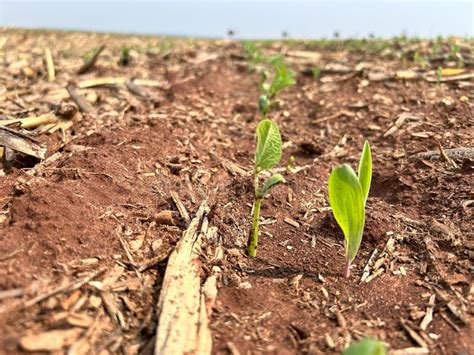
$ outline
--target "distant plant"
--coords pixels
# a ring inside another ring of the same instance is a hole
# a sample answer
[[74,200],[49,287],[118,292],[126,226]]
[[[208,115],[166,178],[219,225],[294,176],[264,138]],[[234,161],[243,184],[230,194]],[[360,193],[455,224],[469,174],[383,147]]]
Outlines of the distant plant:
[[285,181],[282,175],[278,174],[271,175],[266,181],[261,189],[259,185],[259,175],[263,170],[273,168],[280,161],[282,153],[282,142],[280,132],[277,124],[268,119],[264,119],[259,124],[257,128],[257,144],[255,156],[255,163],[253,173],[253,178],[255,195],[255,199],[253,209],[253,219],[252,230],[248,252],[250,257],[255,257],[258,245],[258,238],[260,211],[262,199],[267,195],[271,188]]
[[129,47],[125,46],[121,48],[121,52],[118,64],[122,66],[128,66],[130,63],[130,52],[131,48]]
[[253,209],[253,220],[251,233],[248,246],[248,253],[250,257],[255,257],[257,252],[259,224],[261,204],[262,199],[267,195],[271,188],[285,181],[282,175],[278,174],[272,174],[260,188],[259,175],[265,170],[273,168],[280,161],[282,153],[282,141],[279,129],[277,124],[267,117],[274,103],[275,95],[282,90],[296,83],[292,72],[288,71],[281,57],[277,56],[269,59],[269,63],[274,67],[274,75],[270,83],[262,83],[262,89],[263,93],[259,98],[259,110],[265,118],[258,125],[256,130],[257,140],[253,174],[254,194],[255,199]]
[[260,50],[256,45],[254,41],[252,41],[246,40],[248,41],[243,41],[243,47],[246,59],[252,63],[252,65],[255,65],[260,63],[264,61],[264,58]]
[[457,63],[458,68],[463,68],[465,64],[464,62],[464,58],[462,54],[459,46],[455,44],[453,44],[452,46],[451,44],[450,52],[448,56],[448,60],[456,61]]
[[91,49],[84,53],[82,57],[85,62],[91,60],[91,59],[100,48],[99,47],[95,47]]
[[318,80],[321,74],[321,68],[316,66],[312,68],[312,74],[314,79],[317,80]]
[[428,61],[426,57],[422,55],[418,49],[417,49],[414,54],[413,60],[415,64],[416,64],[424,70],[427,66],[428,65]]
[[370,338],[365,338],[361,340],[350,345],[347,349],[343,351],[342,355],[387,355],[387,350],[386,345],[382,342],[376,339]]
[[344,164],[334,169],[329,177],[328,188],[329,202],[331,206],[333,214],[345,237],[345,246],[346,264],[342,275],[347,278],[350,276],[350,267],[352,262],[356,256],[360,246],[363,234],[365,219],[365,206],[370,188],[372,176],[372,161],[369,143],[366,141],[360,158],[358,170],[358,176],[349,165]]
[[269,83],[264,82],[262,85],[262,89],[263,93],[259,98],[259,109],[262,114],[266,117],[272,107],[275,103],[274,98],[276,94],[282,90],[291,86],[295,84],[296,82],[294,78],[295,74],[287,69],[285,64],[280,56],[276,56],[269,59],[270,64],[272,64],[275,72],[272,81]]
[[440,84],[443,77],[443,69],[440,65],[437,69],[436,73],[437,77],[437,83]]

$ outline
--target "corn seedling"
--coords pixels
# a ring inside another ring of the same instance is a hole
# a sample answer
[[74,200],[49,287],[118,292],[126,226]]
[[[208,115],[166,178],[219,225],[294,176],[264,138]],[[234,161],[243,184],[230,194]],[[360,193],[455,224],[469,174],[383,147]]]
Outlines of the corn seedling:
[[369,338],[365,338],[361,340],[350,345],[347,349],[343,351],[342,355],[387,355],[387,349],[384,343],[376,339]]
[[267,195],[271,188],[285,181],[282,175],[278,174],[271,175],[266,181],[261,189],[259,185],[259,175],[263,170],[272,168],[280,161],[282,153],[282,142],[280,133],[277,124],[268,119],[264,119],[259,124],[257,128],[257,144],[255,156],[255,164],[253,172],[253,178],[255,195],[255,199],[253,209],[253,221],[251,234],[248,251],[250,257],[255,257],[258,244],[258,238],[260,211],[262,199]]
[[346,262],[343,274],[347,279],[350,275],[350,269],[351,263],[357,254],[361,243],[365,221],[365,206],[370,188],[372,175],[372,161],[369,143],[366,140],[359,163],[358,172],[358,176],[349,165],[344,164],[334,169],[329,178],[328,186],[329,202],[331,206],[333,214],[345,237],[345,246]]

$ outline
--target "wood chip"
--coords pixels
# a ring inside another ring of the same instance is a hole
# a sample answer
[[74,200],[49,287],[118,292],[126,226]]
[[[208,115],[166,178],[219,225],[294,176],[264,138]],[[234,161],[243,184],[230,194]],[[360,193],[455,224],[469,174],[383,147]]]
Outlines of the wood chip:
[[137,84],[132,80],[127,80],[126,82],[126,86],[129,91],[133,94],[144,100],[148,100],[150,99],[150,95],[139,85]]
[[45,52],[45,61],[47,69],[48,79],[51,82],[55,80],[55,69],[52,54],[50,49],[46,47]]
[[76,90],[74,85],[70,84],[66,86],[66,89],[72,99],[77,105],[81,111],[81,112],[88,113],[94,113],[95,111],[94,107],[82,96],[78,94]]
[[[458,147],[460,148],[444,149],[446,156],[451,159],[467,159],[474,160],[474,147]],[[431,151],[419,153],[412,155],[408,158],[411,160],[420,160],[427,159],[425,160],[436,159],[440,159],[441,155],[439,149]]]
[[177,224],[174,217],[174,213],[176,213],[176,212],[168,210],[164,210],[159,212],[155,215],[154,219],[158,225],[168,225],[173,226],[177,225]]
[[378,250],[379,249],[375,248],[367,262],[363,270],[363,273],[361,277],[360,282],[362,282],[366,281],[371,271],[371,266],[373,265],[374,261],[378,254]]
[[435,302],[435,294],[432,295],[431,295],[429,300],[429,304],[427,308],[426,313],[423,319],[420,324],[420,329],[424,330],[425,332],[428,326],[431,322],[433,318],[433,313]]
[[6,127],[0,127],[0,145],[22,153],[31,156],[35,157],[39,159],[44,159],[46,155],[47,149],[38,143],[35,139],[24,134],[10,129]]
[[92,69],[96,62],[98,58],[101,53],[105,48],[105,45],[101,45],[94,53],[89,60],[86,61],[77,71],[78,74],[83,74]]
[[101,298],[105,308],[113,320],[115,322],[120,325],[121,328],[125,330],[128,328],[124,317],[118,306],[116,301],[115,298],[111,292],[107,291],[104,291],[99,294]]
[[341,110],[341,111],[331,115],[317,119],[313,121],[312,122],[312,123],[317,124],[325,122],[339,118],[344,117],[355,117],[355,113],[350,111],[345,110]]
[[428,345],[418,333],[409,326],[407,324],[403,319],[400,319],[400,322],[403,328],[416,343],[420,346],[424,348],[428,348]]
[[433,83],[443,82],[447,82],[465,80],[474,78],[474,73],[467,73],[465,74],[457,75],[444,77],[440,78],[430,77],[426,77],[426,81]]
[[287,216],[284,220],[284,222],[292,226],[297,229],[300,228],[300,224],[294,220],[288,217]]
[[171,249],[168,250],[162,251],[162,252],[148,260],[142,263],[138,266],[138,270],[139,272],[143,272],[157,265],[167,259],[171,251]]
[[392,135],[400,129],[405,122],[409,119],[416,119],[418,120],[422,118],[420,117],[406,112],[402,112],[397,118],[395,121],[383,135],[383,137],[387,137]]
[[19,341],[20,347],[24,350],[33,352],[48,351],[55,351],[60,350],[67,346],[71,345],[73,343],[79,338],[83,331],[82,329],[76,328],[60,330],[53,330],[37,334],[23,336]]
[[182,202],[181,201],[177,193],[173,191],[171,191],[170,194],[172,198],[172,199],[176,206],[181,216],[185,221],[188,226],[191,220],[186,208]]
[[82,328],[88,328],[93,324],[94,320],[94,319],[84,314],[75,313],[71,313],[67,316],[66,321],[69,325]]
[[209,210],[207,203],[203,202],[194,218],[173,252],[170,256],[165,274],[157,307],[158,323],[156,335],[155,354],[174,354],[178,355],[190,353],[203,354],[211,354],[212,340],[208,322],[207,308],[205,302],[205,297],[201,292],[201,282],[198,262],[203,234],[198,231],[202,220]]
[[76,290],[80,288],[105,271],[105,268],[100,268],[87,276],[83,278],[76,281],[73,281],[65,285],[56,288],[46,293],[37,296],[25,302],[18,308],[23,309],[28,308],[51,297],[63,292],[71,292]]

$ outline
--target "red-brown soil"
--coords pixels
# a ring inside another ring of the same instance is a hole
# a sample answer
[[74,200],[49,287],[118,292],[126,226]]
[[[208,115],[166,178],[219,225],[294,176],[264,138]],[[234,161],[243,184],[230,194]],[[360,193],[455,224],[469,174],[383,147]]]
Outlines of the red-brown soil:
[[[68,329],[77,326],[70,314],[86,317],[81,336],[64,346],[64,350],[83,342],[87,353],[149,353],[156,325],[155,307],[166,265],[165,259],[137,276],[119,239],[126,240],[137,265],[173,248],[186,227],[169,193],[174,190],[192,215],[205,197],[211,204],[210,224],[217,227],[220,244],[205,246],[209,254],[222,247],[224,256],[218,261],[202,256],[203,276],[217,265],[222,271],[211,322],[214,353],[308,354],[338,353],[352,341],[368,334],[383,340],[394,350],[420,346],[403,325],[417,333],[433,354],[469,354],[474,347],[472,338],[473,184],[473,156],[455,157],[451,163],[442,159],[412,159],[411,155],[440,148],[473,148],[473,78],[437,84],[421,78],[370,80],[370,72],[418,69],[413,62],[396,57],[408,47],[393,47],[391,53],[318,50],[307,43],[274,43],[264,48],[263,54],[284,53],[298,83],[281,94],[279,107],[269,116],[279,124],[284,144],[283,169],[294,156],[296,171],[282,169],[287,183],[275,188],[263,202],[261,233],[257,259],[245,256],[253,194],[250,175],[258,116],[259,75],[245,59],[241,43],[174,40],[85,34],[3,30],[1,37],[4,72],[0,78],[0,118],[18,118],[50,112],[55,104],[74,104],[64,89],[68,83],[112,76],[154,80],[164,85],[146,86],[148,99],[139,98],[124,87],[111,86],[77,90],[88,98],[97,112],[75,116],[72,128],[38,138],[48,145],[48,158],[42,163],[20,156],[10,172],[0,175],[0,353],[23,353],[22,337],[55,329]],[[326,182],[332,167],[345,162],[355,167],[365,138],[371,142],[373,159],[373,182],[367,205],[367,219],[363,241],[349,280],[340,276],[344,262],[343,237],[328,208]],[[27,301],[103,268],[103,272],[86,284],[27,306]],[[107,46],[94,67],[85,75],[77,75],[84,52],[103,43]],[[360,282],[365,265],[375,249],[386,251],[378,266],[381,273],[369,282]],[[307,74],[307,68],[339,62],[351,67],[347,73],[324,71],[318,81]],[[56,79],[48,83],[43,59],[46,46],[52,50],[56,68]],[[103,304],[103,289],[112,295],[125,320],[114,318]],[[436,294],[433,319],[425,331],[419,329],[432,294]],[[413,115],[392,135],[383,135],[404,111]],[[132,46],[130,66],[117,65],[121,46]],[[472,53],[461,40],[466,73],[473,73]],[[164,211],[174,211],[174,225],[163,225],[156,215]],[[297,50],[321,54],[318,58],[299,57]],[[424,50],[430,46],[424,42],[409,47]],[[426,75],[435,76],[434,67],[426,68]],[[363,70],[353,68],[364,61]],[[284,222],[289,218],[299,225]]]

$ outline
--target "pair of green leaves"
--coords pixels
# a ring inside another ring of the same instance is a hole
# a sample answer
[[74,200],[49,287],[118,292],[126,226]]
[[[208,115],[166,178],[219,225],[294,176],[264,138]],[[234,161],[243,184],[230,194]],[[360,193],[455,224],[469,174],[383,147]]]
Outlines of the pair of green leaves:
[[281,57],[276,57],[270,61],[275,69],[275,74],[268,90],[270,97],[272,97],[280,91],[295,84],[296,82],[294,78],[295,74],[287,69],[287,68]]
[[295,84],[296,82],[294,78],[295,74],[287,69],[287,68],[280,55],[275,57],[273,57],[268,61],[274,66],[275,72],[274,77],[270,83],[263,83],[262,88],[264,93],[259,97],[259,109],[262,114],[266,116],[268,114],[273,103],[273,98],[278,92]]
[[366,140],[359,163],[358,176],[350,166],[345,164],[333,170],[329,178],[328,186],[329,200],[333,214],[345,237],[346,257],[349,264],[355,257],[359,249],[362,238],[365,221],[365,204],[369,193],[372,175],[372,163],[370,147]]
[[[255,156],[255,163],[254,174],[258,174],[261,170],[270,169],[276,165],[280,161],[282,153],[282,142],[280,133],[277,124],[269,119],[264,119],[259,124],[257,128],[257,144]],[[285,181],[282,175],[278,174],[274,174],[266,181],[261,191],[259,191],[257,187],[256,192],[257,198],[263,198],[271,188],[280,183]]]

